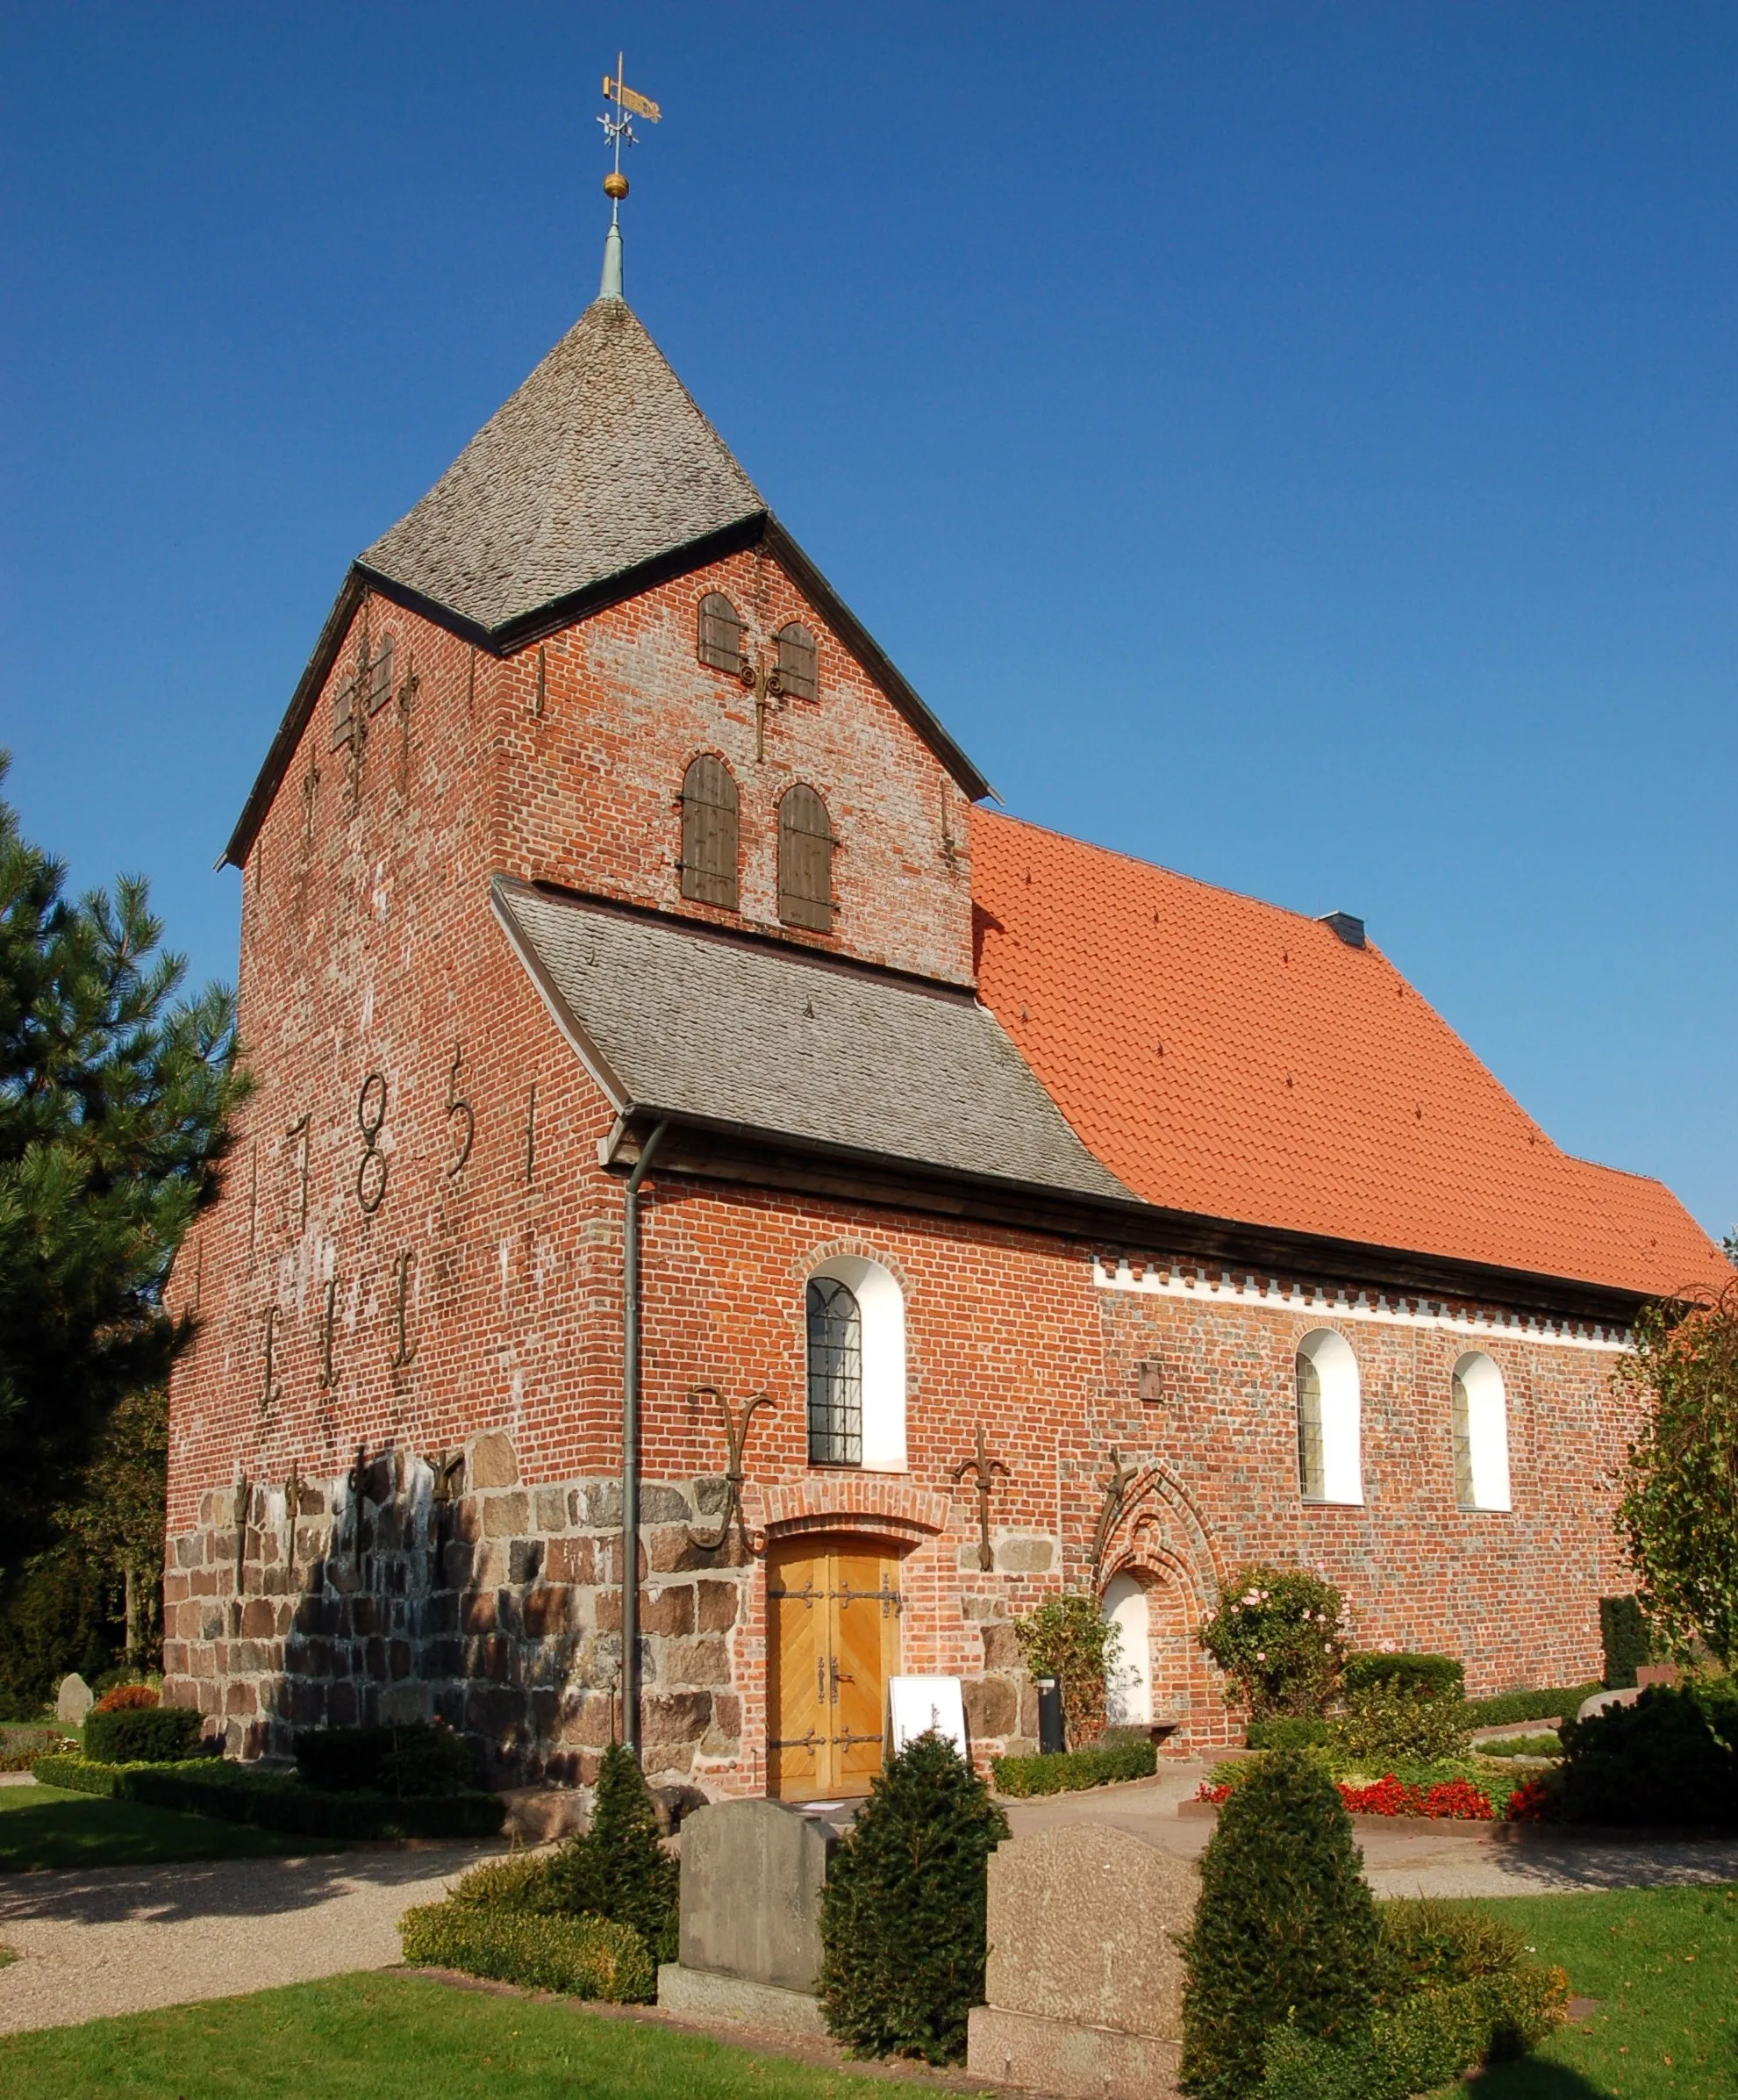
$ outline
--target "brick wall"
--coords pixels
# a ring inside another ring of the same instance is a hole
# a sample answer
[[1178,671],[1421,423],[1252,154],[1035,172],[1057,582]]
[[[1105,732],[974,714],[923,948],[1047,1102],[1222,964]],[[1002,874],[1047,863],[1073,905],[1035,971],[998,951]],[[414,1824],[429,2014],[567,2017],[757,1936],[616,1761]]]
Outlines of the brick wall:
[[[201,1705],[241,1752],[283,1751],[297,1724],[440,1711],[479,1739],[501,1774],[583,1781],[616,1724],[622,1194],[596,1159],[612,1114],[553,1025],[488,912],[488,877],[502,870],[707,919],[678,897],[676,788],[695,749],[721,752],[742,792],[743,920],[776,931],[774,806],[791,778],[821,788],[840,837],[835,934],[790,936],[955,982],[970,972],[965,807],[933,758],[769,563],[750,553],[642,596],[502,663],[378,598],[362,607],[249,857],[243,881],[241,1023],[256,1079],[222,1199],[183,1248],[170,1293],[201,1324],[173,1384],[166,1665],[172,1696]],[[1234,1294],[1160,1297],[1105,1287],[1089,1245],[885,1209],[653,1177],[644,1209],[647,1735],[654,1772],[714,1792],[758,1790],[766,1767],[764,1564],[735,1534],[708,1547],[724,1505],[724,1432],[698,1386],[776,1397],[748,1437],[744,1518],[755,1544],[833,1523],[875,1530],[903,1549],[903,1666],[962,1675],[979,1749],[1029,1742],[1036,1724],[1011,1623],[1055,1588],[1087,1582],[1112,1445],[1134,1470],[1098,1572],[1137,1568],[1152,1587],[1155,1690],[1186,1748],[1227,1741],[1235,1724],[1191,1636],[1220,1581],[1246,1559],[1305,1559],[1345,1587],[1359,1636],[1462,1653],[1474,1688],[1582,1677],[1598,1662],[1596,1596],[1616,1586],[1606,1476],[1624,1432],[1604,1394],[1610,1350],[1501,1326],[1487,1344],[1510,1389],[1513,1512],[1471,1517],[1454,1510],[1447,1380],[1469,1308],[1401,1324]],[[844,1251],[883,1262],[906,1295],[909,1473],[898,1478],[809,1469],[804,1429],[804,1282],[816,1264]],[[1363,1375],[1366,1505],[1305,1510],[1297,1497],[1291,1363],[1299,1335],[1326,1322],[1348,1334]],[[757,763],[753,700],[694,662],[693,607],[717,586],[750,618],[751,646],[797,615],[820,633],[822,698],[773,713]],[[390,628],[397,684],[361,747],[330,748],[333,691]],[[1009,1471],[992,1501],[994,1568],[979,1570],[976,1500],[950,1479],[980,1427]],[[1162,1401],[1137,1398],[1139,1361],[1162,1365]]]

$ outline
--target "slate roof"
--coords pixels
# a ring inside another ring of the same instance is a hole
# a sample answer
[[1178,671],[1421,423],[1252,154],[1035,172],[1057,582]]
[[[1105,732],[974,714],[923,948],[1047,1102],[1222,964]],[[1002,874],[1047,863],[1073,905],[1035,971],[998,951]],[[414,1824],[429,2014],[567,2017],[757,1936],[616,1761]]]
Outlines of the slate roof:
[[767,512],[762,498],[629,307],[619,299],[598,299],[482,428],[426,496],[360,558],[362,567],[493,632],[635,567]]
[[1130,1202],[1131,1192],[1087,1151],[991,1014],[969,995],[939,991],[685,927],[676,921],[554,897],[503,877],[492,885],[495,910],[530,973],[618,1110],[670,1115],[694,1123],[1007,1184]]
[[1703,1296],[1732,1280],[1721,1252],[1661,1183],[1592,1165],[1562,1152],[1375,946],[1348,947],[1327,925],[979,808],[972,816],[974,896],[981,931],[978,990],[1082,1139],[1104,1163],[1149,1202],[1218,1218],[1653,1294]]

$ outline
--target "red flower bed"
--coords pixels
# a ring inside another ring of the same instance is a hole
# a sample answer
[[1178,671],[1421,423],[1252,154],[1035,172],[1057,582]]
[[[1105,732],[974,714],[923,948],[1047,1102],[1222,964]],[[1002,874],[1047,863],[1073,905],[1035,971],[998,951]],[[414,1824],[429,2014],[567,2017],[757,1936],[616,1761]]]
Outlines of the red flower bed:
[[1554,1820],[1552,1791],[1545,1778],[1534,1778],[1528,1781],[1511,1795],[1507,1808],[1507,1819],[1519,1822],[1542,1823]]
[[1232,1789],[1229,1784],[1214,1785],[1205,1781],[1200,1783],[1195,1797],[1197,1801],[1218,1805],[1222,1803],[1229,1798]]
[[1359,1788],[1341,1781],[1338,1788],[1348,1811],[1355,1814],[1465,1820],[1493,1820],[1495,1812],[1491,1801],[1478,1788],[1464,1779],[1437,1782],[1427,1788],[1406,1784],[1391,1774],[1370,1785]]

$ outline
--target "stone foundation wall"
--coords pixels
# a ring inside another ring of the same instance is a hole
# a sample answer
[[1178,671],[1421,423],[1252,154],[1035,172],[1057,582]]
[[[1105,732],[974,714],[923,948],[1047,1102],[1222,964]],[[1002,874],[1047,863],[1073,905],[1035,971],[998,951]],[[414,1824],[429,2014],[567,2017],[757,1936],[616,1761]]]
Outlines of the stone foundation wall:
[[[355,1469],[323,1480],[242,1484],[202,1495],[197,1525],[171,1538],[165,1596],[167,1697],[198,1708],[233,1755],[289,1756],[297,1728],[441,1718],[481,1746],[493,1782],[586,1784],[619,1726],[619,1482],[604,1479],[524,1487],[506,1437],[479,1437],[464,1457],[461,1492],[441,1499],[435,1468],[426,1459],[390,1451]],[[735,1536],[712,1552],[693,1543],[714,1531],[725,1499],[722,1481],[704,1479],[679,1487],[649,1483],[643,1491],[642,1715],[648,1774],[685,1781],[698,1759],[730,1760],[740,1745],[742,1701],[733,1688],[734,1634],[744,1621],[751,1565]]]

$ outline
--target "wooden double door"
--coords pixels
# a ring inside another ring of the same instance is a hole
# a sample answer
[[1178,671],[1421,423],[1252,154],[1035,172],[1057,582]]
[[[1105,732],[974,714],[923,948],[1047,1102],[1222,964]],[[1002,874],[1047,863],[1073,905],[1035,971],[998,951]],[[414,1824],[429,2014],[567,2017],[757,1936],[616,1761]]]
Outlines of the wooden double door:
[[848,1537],[814,1537],[775,1546],[769,1554],[769,1793],[792,1801],[836,1799],[865,1795],[884,1760],[889,1679],[899,1667],[898,1555],[874,1541]]

